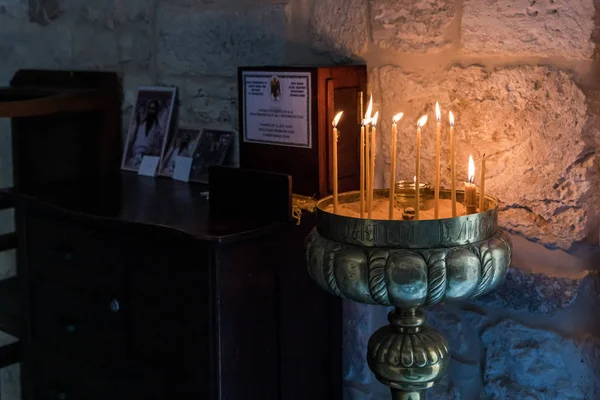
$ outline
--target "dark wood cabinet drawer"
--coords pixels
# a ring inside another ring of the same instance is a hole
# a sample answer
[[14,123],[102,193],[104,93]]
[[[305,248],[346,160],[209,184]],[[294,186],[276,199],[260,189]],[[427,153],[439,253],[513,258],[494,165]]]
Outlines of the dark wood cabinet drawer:
[[28,259],[31,270],[31,279],[42,282],[52,282],[68,286],[95,288],[118,287],[122,285],[123,269],[121,259],[112,240],[109,235],[100,233],[73,222],[55,219],[50,216],[31,214],[28,218],[27,240],[28,250]]
[[101,292],[70,289],[58,286],[35,283],[32,286],[32,338],[43,347],[53,348],[62,353],[94,363],[105,364],[121,358],[125,352],[125,323],[122,296],[119,292],[107,290]]

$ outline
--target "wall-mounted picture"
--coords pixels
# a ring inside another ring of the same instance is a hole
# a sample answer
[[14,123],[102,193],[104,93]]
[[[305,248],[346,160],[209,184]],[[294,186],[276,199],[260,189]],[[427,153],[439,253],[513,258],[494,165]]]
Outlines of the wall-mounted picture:
[[208,168],[213,165],[222,165],[226,158],[234,138],[234,132],[210,129],[204,129],[194,152],[190,176],[190,180],[202,183],[208,183]]
[[168,141],[167,149],[164,156],[160,171],[160,175],[170,177],[172,177],[175,170],[175,164],[178,157],[192,157],[193,155],[202,131],[201,129],[190,127],[179,127],[176,132]]
[[122,161],[122,169],[137,172],[145,155],[163,158],[175,102],[176,94],[176,88],[166,87],[139,87],[137,92],[135,105],[128,134]]

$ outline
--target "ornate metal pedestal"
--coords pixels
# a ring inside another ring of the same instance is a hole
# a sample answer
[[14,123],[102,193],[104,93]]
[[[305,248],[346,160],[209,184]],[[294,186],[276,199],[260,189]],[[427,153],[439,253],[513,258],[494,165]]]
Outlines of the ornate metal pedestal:
[[[497,200],[486,195],[486,211],[448,219],[414,221],[408,220],[371,220],[343,216],[326,211],[333,198],[327,197],[317,202],[317,226],[306,239],[308,269],[311,277],[325,290],[339,297],[362,303],[396,307],[388,316],[389,324],[373,334],[369,341],[367,358],[369,367],[380,382],[390,387],[394,400],[420,400],[425,398],[425,391],[441,378],[449,363],[448,342],[441,334],[427,326],[421,307],[438,303],[464,300],[482,295],[492,290],[502,282],[510,264],[511,248],[509,239],[497,226]],[[339,195],[339,204],[358,202],[359,192],[349,192]],[[375,197],[388,197],[387,190],[376,191]],[[450,198],[449,191],[442,190],[440,198]],[[456,195],[460,202],[465,193],[460,192]]]

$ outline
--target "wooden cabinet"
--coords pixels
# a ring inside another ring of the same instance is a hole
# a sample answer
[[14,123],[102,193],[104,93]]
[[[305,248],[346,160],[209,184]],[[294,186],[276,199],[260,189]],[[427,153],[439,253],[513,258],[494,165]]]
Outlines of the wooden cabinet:
[[[13,116],[14,188],[0,190],[0,208],[16,207],[16,235],[0,235],[0,249],[18,242],[18,278],[10,282],[20,301],[19,347],[0,348],[0,363],[9,354],[13,363],[20,351],[23,400],[188,400],[295,400],[341,399],[341,369],[339,353],[341,342],[341,301],[322,292],[307,276],[302,242],[315,223],[308,216],[300,226],[285,222],[271,222],[251,217],[211,217],[206,199],[200,195],[205,186],[118,172],[118,116],[120,111],[114,74],[36,71],[21,71],[16,75],[8,92],[0,92],[0,116]],[[51,90],[65,86],[66,93],[59,90],[48,100],[30,100],[24,87],[29,82]],[[13,313],[4,314],[2,306],[12,300],[0,297],[0,326],[13,326]],[[10,104],[14,98],[26,99]]]
[[[217,399],[222,400],[253,399],[301,399],[309,391],[311,399],[335,399],[339,393],[339,364],[336,351],[340,344],[339,300],[321,292],[305,273],[303,239],[310,229],[311,223],[301,225],[244,221],[210,220],[206,203],[176,201],[171,197],[203,188],[173,181],[149,179],[126,173],[121,176],[121,189],[112,194],[105,191],[88,192],[76,206],[73,201],[83,189],[81,184],[53,185],[46,193],[39,192],[34,196],[8,191],[3,192],[16,203],[23,246],[19,246],[19,267],[24,276],[25,292],[29,293],[28,308],[30,335],[22,340],[30,355],[24,359],[25,385],[31,385],[29,399]],[[110,197],[118,194],[120,201],[107,201],[111,206],[101,211],[97,206],[98,196]],[[137,209],[129,202],[150,191],[155,197],[146,197],[144,209]],[[170,202],[178,203],[179,209],[169,211]],[[84,198],[96,199],[91,206]]]

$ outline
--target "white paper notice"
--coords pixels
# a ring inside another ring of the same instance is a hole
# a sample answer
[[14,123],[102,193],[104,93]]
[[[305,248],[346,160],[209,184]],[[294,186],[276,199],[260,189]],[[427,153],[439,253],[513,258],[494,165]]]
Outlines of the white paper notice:
[[152,156],[144,155],[139,167],[138,174],[141,175],[154,177],[156,174],[157,168],[161,157],[156,156]]
[[191,170],[192,162],[192,157],[187,157],[177,156],[175,162],[175,166],[174,171],[172,177],[173,179],[188,182]]
[[311,81],[311,72],[277,72],[243,71],[244,97],[244,141],[257,143],[274,144],[287,146],[311,148],[311,101],[310,97]]

